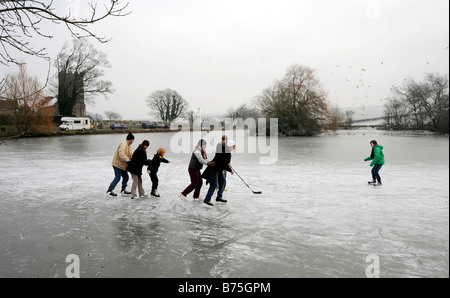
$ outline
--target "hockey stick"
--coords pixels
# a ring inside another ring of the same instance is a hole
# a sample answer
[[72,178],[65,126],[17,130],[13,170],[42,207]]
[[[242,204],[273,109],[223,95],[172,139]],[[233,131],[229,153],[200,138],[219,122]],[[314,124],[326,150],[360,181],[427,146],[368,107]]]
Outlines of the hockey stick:
[[253,191],[251,188],[243,179],[236,171],[235,169],[231,167],[231,168],[237,175],[246,185],[254,194],[262,194],[262,192],[260,191]]

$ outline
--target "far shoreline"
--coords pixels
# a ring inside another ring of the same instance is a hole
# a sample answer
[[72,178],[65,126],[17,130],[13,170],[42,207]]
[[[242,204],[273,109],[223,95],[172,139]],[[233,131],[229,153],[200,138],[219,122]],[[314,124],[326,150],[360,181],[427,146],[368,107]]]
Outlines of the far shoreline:
[[[77,131],[63,131],[57,130],[52,133],[25,135],[2,137],[0,139],[0,145],[7,140],[22,139],[35,138],[56,137],[98,135],[105,135],[126,134],[131,133],[135,134],[154,133],[173,133],[178,132],[181,130],[161,129],[133,129],[123,130],[91,129],[93,130]],[[414,131],[416,130],[391,130],[368,128],[367,129],[361,128],[348,130],[341,129],[336,131],[327,131],[311,137],[337,136],[364,135],[374,133],[389,136],[414,136],[449,137],[449,134],[422,130]],[[301,138],[306,136],[288,136],[280,134],[279,138]],[[203,131],[207,133],[207,130]]]

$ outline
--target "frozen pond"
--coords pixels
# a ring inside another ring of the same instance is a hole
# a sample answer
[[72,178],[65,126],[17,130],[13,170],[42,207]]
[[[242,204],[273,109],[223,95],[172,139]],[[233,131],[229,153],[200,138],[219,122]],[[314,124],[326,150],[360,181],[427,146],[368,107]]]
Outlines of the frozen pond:
[[[233,155],[232,164],[254,190],[261,190],[263,195],[255,195],[235,176],[229,176],[226,197],[230,203],[209,208],[203,204],[192,202],[185,203],[176,197],[189,183],[187,168],[190,155],[167,152],[166,158],[173,164],[162,164],[159,175],[161,199],[151,198],[132,201],[127,197],[108,197],[105,192],[113,177],[111,161],[118,144],[124,140],[126,135],[98,135],[11,140],[0,146],[0,277],[66,277],[66,256],[74,254],[80,258],[80,277],[290,277],[366,277],[366,269],[371,263],[366,257],[378,256],[380,277],[449,277],[449,137],[389,135],[374,131],[349,134],[342,133],[311,138],[279,138],[278,163],[271,165],[260,164],[258,154],[238,153]],[[369,141],[376,138],[384,148],[387,165],[380,171],[385,185],[381,188],[369,187],[366,182],[371,178],[369,164],[363,161],[370,153]],[[169,148],[173,133],[161,134],[137,134],[133,149],[144,139],[150,139],[149,158],[159,146]],[[150,193],[151,184],[149,176],[144,174],[144,189]],[[207,188],[203,186],[202,195],[206,194]]]

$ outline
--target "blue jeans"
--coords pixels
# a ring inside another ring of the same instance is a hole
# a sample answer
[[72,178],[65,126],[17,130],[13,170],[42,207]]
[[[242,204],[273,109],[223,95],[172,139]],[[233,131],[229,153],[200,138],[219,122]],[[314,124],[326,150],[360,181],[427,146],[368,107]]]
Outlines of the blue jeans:
[[223,171],[218,171],[218,174],[217,172],[215,178],[210,184],[210,186],[207,194],[204,200],[204,202],[210,202],[213,195],[218,185],[219,187],[217,198],[222,198],[226,185],[226,180]]
[[379,174],[379,172],[381,169],[383,165],[381,165],[377,164],[373,166],[372,171],[372,176],[374,181],[377,180],[379,184],[380,182],[381,184],[381,178]]
[[120,181],[121,177],[122,179],[122,189],[125,189],[129,180],[129,176],[127,171],[124,171],[118,168],[113,166],[115,177],[111,183],[108,189],[108,191],[110,191],[114,190],[114,189]]

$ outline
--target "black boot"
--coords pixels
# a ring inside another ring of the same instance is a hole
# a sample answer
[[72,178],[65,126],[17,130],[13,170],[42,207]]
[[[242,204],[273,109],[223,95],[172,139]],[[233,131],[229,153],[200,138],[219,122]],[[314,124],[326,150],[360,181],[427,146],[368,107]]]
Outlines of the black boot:
[[111,190],[108,190],[107,193],[111,196],[115,197],[118,195]]
[[216,198],[216,202],[227,203],[228,201],[223,199],[223,198],[219,196]]
[[126,187],[122,187],[121,193],[125,195],[131,195],[131,192],[126,191]]

